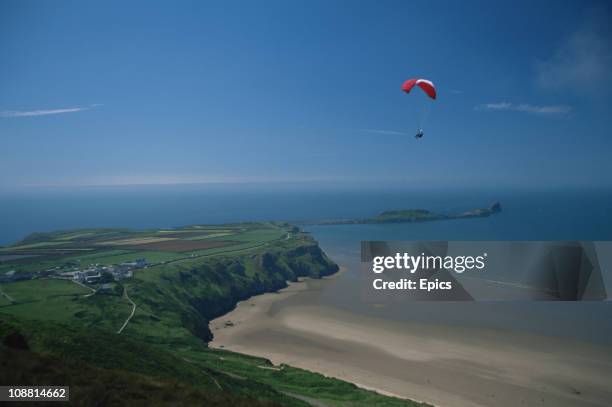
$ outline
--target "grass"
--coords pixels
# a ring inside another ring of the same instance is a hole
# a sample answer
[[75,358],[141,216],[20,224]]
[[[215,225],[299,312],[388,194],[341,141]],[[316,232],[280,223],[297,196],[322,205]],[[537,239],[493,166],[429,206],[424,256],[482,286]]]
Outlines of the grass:
[[219,231],[221,232],[217,232],[203,235],[199,235],[193,236],[188,238],[188,240],[205,240],[217,238],[219,237],[232,236],[236,234],[236,232],[230,231]]
[[150,243],[161,242],[171,240],[176,240],[176,238],[168,237],[140,237],[142,238],[124,239],[114,240],[98,242],[95,244],[100,245],[116,246],[127,245],[136,245]]
[[269,229],[258,229],[246,231],[232,237],[232,241],[251,242],[255,242],[260,243],[267,242],[279,239],[285,236],[287,232],[286,230],[278,228],[273,228]]
[[114,264],[119,264],[125,262],[133,261],[140,258],[146,258],[149,263],[159,263],[165,261],[169,261],[183,256],[182,254],[169,252],[153,251],[140,251],[137,250],[133,251],[123,251],[120,253],[106,255],[104,251],[100,255],[90,258],[85,261],[81,258],[81,264],[85,265],[92,263],[103,264],[107,265]]
[[70,281],[57,279],[37,279],[5,284],[2,285],[2,290],[11,297],[18,303],[23,303],[48,300],[55,297],[68,296],[76,296],[90,293],[89,290]]
[[110,336],[106,332],[94,328],[87,330],[46,322],[36,324],[27,322],[6,319],[0,321],[0,337],[5,345],[0,345],[0,379],[3,384],[36,385],[55,385],[59,383],[70,386],[71,400],[76,405],[135,405],[146,406],[155,405],[258,406],[275,406],[279,405],[305,407],[305,403],[289,397],[267,385],[249,380],[241,382],[223,374],[190,362],[163,349],[125,336]]
[[1,249],[0,250],[4,252],[7,251],[17,251],[29,249],[35,249],[51,247],[62,245],[67,245],[69,242],[59,241],[43,241],[45,242],[40,242],[28,244],[13,246]]
[[185,353],[190,358],[201,361],[214,368],[247,379],[256,379],[261,382],[269,385],[282,391],[303,396],[324,402],[327,406],[371,406],[406,407],[427,406],[424,404],[380,395],[374,392],[359,388],[353,384],[340,380],[327,377],[317,373],[284,365],[275,367],[266,359],[244,355],[222,350],[210,350],[206,351],[186,351]]
[[[156,346],[144,342],[138,337],[109,335],[96,327],[86,330],[70,325],[57,325],[48,322],[36,323],[8,320],[0,321],[0,338],[16,331],[25,337],[32,354],[49,354],[39,368],[27,369],[29,374],[48,371],[53,366],[71,365],[75,359],[80,362],[70,375],[65,374],[72,369],[64,366],[51,377],[59,375],[76,376],[88,375],[92,369],[101,376],[106,370],[125,378],[127,387],[137,393],[140,387],[129,378],[143,375],[153,382],[171,382],[178,387],[192,387],[208,394],[223,391],[228,399],[247,397],[254,403],[276,403],[287,406],[306,406],[307,404],[286,394],[301,396],[321,402],[328,406],[363,406],[414,407],[427,405],[384,396],[357,387],[349,383],[304,370],[283,365],[278,369],[264,369],[273,366],[266,359],[220,350],[211,350],[200,344],[183,348]],[[93,390],[86,387],[90,380],[73,385],[84,393],[79,397],[86,398]],[[24,361],[11,361],[11,373],[18,367],[23,369]],[[92,382],[98,383],[106,381],[103,375]],[[44,379],[38,378],[31,383],[44,383]],[[11,383],[12,379],[6,378],[2,383]]]
[[74,324],[85,327],[96,327],[106,329],[113,332],[119,328],[130,314],[132,307],[123,297],[116,295],[105,295],[99,294],[88,296],[82,295],[91,293],[91,291],[70,282],[65,282],[80,290],[71,292],[67,290],[63,292],[43,290],[39,295],[32,287],[22,287],[21,291],[17,293],[6,290],[18,302],[11,305],[0,307],[0,312],[25,320],[40,320]]
[[0,308],[0,312],[27,320],[45,320],[78,324],[84,326],[92,326],[105,327],[112,331],[118,329],[128,316],[131,311],[131,305],[122,297],[118,295],[90,295],[92,291],[71,281],[55,279],[37,279],[2,285],[2,290],[14,300],[14,304],[5,304]]
[[[17,244],[0,249],[4,254],[17,254],[24,250],[39,256],[0,262],[0,273],[10,270],[21,272],[35,272],[70,263],[83,266],[95,263],[109,265],[145,257],[151,263],[167,262],[194,255],[214,255],[226,252],[233,252],[260,246],[266,243],[281,239],[287,232],[286,228],[268,223],[264,224],[250,224],[188,227],[162,231],[156,230],[134,231],[123,229],[87,229],[76,231],[64,231],[32,234]],[[185,241],[184,247],[189,247],[189,242],[204,240],[208,242],[222,242],[227,246],[202,249],[179,253],[173,251],[173,245],[161,246],[154,250],[146,248],[128,248],[124,246],[164,242],[171,240],[176,242],[178,247]],[[227,245],[228,235],[231,237],[232,245]],[[78,254],[74,252],[87,251],[88,253]]]
[[76,233],[72,233],[63,235],[55,239],[57,241],[65,241],[81,239],[87,237],[91,236],[95,234],[95,232],[86,232],[82,233],[78,232]]
[[70,256],[64,259],[64,261],[69,262],[80,262],[86,264],[92,263],[96,263],[96,260],[102,258],[106,258],[114,256],[117,256],[131,252],[129,250],[119,249],[109,249],[111,250],[98,251],[94,253],[81,255],[77,256]]
[[[147,375],[130,373],[122,370],[101,369],[82,363],[27,351],[19,351],[0,347],[0,380],[7,385],[57,385],[58,381],[70,387],[70,398],[74,405],[85,406],[107,405],[118,406],[124,405],[149,407],[175,405],[203,405],[209,407],[233,406],[238,407],[267,407],[283,405],[290,405],[287,401],[282,403],[270,400],[238,395],[214,389],[203,389],[171,379],[162,380]],[[306,406],[297,402],[290,403],[296,406]],[[278,398],[284,396],[278,393]],[[23,403],[15,403],[16,406]],[[36,404],[49,405],[45,403]]]

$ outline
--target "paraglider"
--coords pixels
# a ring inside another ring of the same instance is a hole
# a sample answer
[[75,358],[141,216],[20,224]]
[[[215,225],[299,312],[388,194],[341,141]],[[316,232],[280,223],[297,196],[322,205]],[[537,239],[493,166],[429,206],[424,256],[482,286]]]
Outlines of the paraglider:
[[[402,86],[402,90],[408,94],[416,86],[422,89],[427,96],[433,100],[436,100],[437,94],[436,88],[432,82],[426,79],[419,79],[413,78],[405,81]],[[418,130],[415,136],[416,140],[422,138],[424,134],[423,129],[423,123],[430,107],[430,103],[429,104],[427,100],[420,118]]]
[[402,86],[402,90],[407,93],[411,91],[414,86],[418,86],[431,98],[435,100],[437,95],[436,90],[434,85],[431,81],[424,79],[410,79],[405,81]]

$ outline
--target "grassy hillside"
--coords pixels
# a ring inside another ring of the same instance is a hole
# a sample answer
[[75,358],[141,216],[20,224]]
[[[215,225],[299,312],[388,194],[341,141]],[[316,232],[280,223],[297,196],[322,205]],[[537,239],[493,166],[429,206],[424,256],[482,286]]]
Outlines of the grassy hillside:
[[[64,360],[27,351],[21,351],[0,347],[0,381],[6,385],[55,385],[58,381],[70,387],[71,405],[78,406],[102,405],[107,406],[156,406],[179,405],[234,406],[281,406],[287,404],[253,398],[237,396],[229,392],[199,389],[174,380],[160,380],[144,375],[133,374],[123,371],[100,369],[76,361]],[[45,403],[37,402],[36,405],[58,405],[58,403]],[[21,406],[23,402],[3,404]]]
[[[116,399],[117,405],[132,405],[132,401],[140,401],[139,393],[155,385],[154,392],[142,400],[159,405],[180,399],[184,405],[190,405],[191,397],[208,394],[203,400],[221,400],[221,405],[244,405],[265,405],[306,406],[315,400],[329,406],[401,406],[412,407],[426,405],[383,396],[359,388],[349,383],[288,366],[274,366],[264,359],[221,350],[210,349],[201,343],[179,349],[149,343],[130,336],[116,335],[95,328],[85,329],[54,322],[26,321],[9,317],[0,321],[0,337],[2,341],[2,383],[48,385],[63,383],[71,386],[71,392],[81,405],[95,405],[92,400],[101,397],[121,398],[124,391],[128,395],[122,404]],[[178,389],[180,395],[167,400],[166,392],[173,388]],[[116,395],[103,395],[104,388],[118,390]],[[119,389],[114,388],[122,381],[126,381]]]
[[[4,372],[3,382],[46,383],[69,380],[82,405],[95,405],[104,386],[114,389],[120,376],[127,384],[116,394],[125,395],[111,401],[118,405],[138,404],[139,394],[150,386],[156,387],[141,402],[160,405],[180,400],[185,404],[205,392],[211,405],[276,405],[299,406],[308,405],[357,406],[361,405],[416,406],[413,402],[381,396],[348,383],[287,366],[273,367],[268,360],[207,348],[207,342],[212,338],[208,321],[232,309],[238,301],[260,293],[278,290],[302,275],[316,278],[336,272],[338,267],[327,258],[312,238],[287,224],[257,223],[219,226],[196,226],[166,230],[132,231],[121,229],[97,229],[34,234],[13,246],[2,248],[0,270],[0,335],[4,341],[3,355],[17,365]],[[84,270],[101,276],[93,281],[75,279]],[[83,377],[99,376],[95,386],[74,377],[79,370]],[[186,398],[167,395],[173,387]],[[14,338],[22,338],[27,348],[16,346]],[[52,367],[41,368],[52,361],[58,362]],[[136,262],[146,258],[146,262],[138,266]]]
[[165,350],[125,337],[113,337],[100,330],[81,330],[65,325],[50,323],[25,323],[12,320],[0,321],[0,336],[2,340],[0,347],[0,382],[4,385],[69,385],[71,404],[83,406],[96,405],[168,405],[257,406],[306,406],[307,404],[254,381],[240,381],[214,371],[187,362]]

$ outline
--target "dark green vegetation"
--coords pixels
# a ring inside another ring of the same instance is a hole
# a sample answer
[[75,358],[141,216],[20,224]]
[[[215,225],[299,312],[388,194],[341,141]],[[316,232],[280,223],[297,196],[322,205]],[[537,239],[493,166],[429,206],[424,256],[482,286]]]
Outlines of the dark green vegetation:
[[488,208],[482,208],[455,214],[444,214],[436,213],[423,209],[388,210],[383,212],[378,215],[372,217],[357,219],[336,219],[313,222],[308,222],[308,224],[320,224],[324,225],[341,224],[364,224],[387,223],[395,223],[418,222],[460,219],[482,217],[487,217],[502,211],[500,202],[496,202]]
[[265,359],[207,348],[207,342],[212,338],[208,322],[232,309],[238,301],[260,293],[277,290],[301,276],[318,278],[336,272],[338,267],[329,260],[310,236],[287,224],[259,223],[222,226],[198,226],[168,230],[133,231],[118,229],[87,230],[34,234],[15,245],[0,249],[0,295],[0,330],[2,358],[2,383],[37,384],[70,384],[74,405],[159,405],[172,404],[193,405],[275,405],[304,406],[311,404],[340,406],[367,405],[414,406],[412,402],[382,396],[345,382],[287,366],[274,367]]
[[95,328],[81,329],[70,325],[14,320],[10,318],[0,321],[0,335],[3,339],[0,349],[0,382],[4,385],[69,385],[71,404],[80,406],[101,405],[159,406],[165,405],[248,406],[306,406],[306,404],[275,390],[271,387],[254,381],[240,381],[206,367],[185,362],[182,358],[165,350],[131,338],[112,334]]

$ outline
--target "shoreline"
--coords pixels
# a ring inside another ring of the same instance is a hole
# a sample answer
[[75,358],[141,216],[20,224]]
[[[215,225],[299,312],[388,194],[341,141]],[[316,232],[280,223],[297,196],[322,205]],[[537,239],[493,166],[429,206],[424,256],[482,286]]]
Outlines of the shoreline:
[[276,365],[285,364],[351,382],[359,387],[385,395],[430,403],[439,407],[467,407],[531,405],[554,406],[605,406],[612,398],[612,389],[608,389],[605,378],[612,376],[612,361],[609,355],[610,348],[584,342],[520,333],[510,333],[478,328],[405,323],[361,315],[329,306],[318,305],[317,299],[324,284],[334,284],[337,277],[346,272],[345,266],[336,273],[322,279],[302,279],[275,293],[266,293],[238,303],[233,311],[210,322],[214,337],[209,346],[266,358]]

